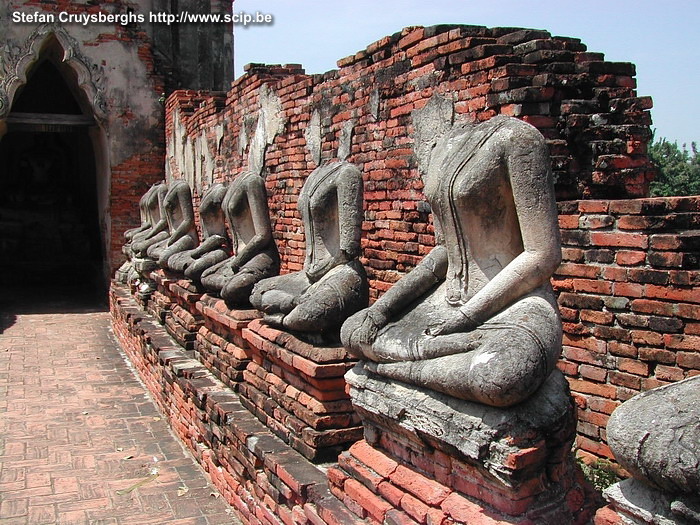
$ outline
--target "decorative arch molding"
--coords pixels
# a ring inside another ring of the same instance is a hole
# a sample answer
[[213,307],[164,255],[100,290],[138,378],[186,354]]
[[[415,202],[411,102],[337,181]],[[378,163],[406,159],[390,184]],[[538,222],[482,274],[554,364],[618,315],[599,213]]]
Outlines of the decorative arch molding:
[[21,47],[8,43],[0,51],[0,120],[8,116],[15,94],[19,88],[27,82],[27,74],[30,68],[40,57],[41,52],[47,42],[54,36],[63,51],[62,62],[69,66],[76,74],[78,86],[84,91],[91,105],[95,118],[99,121],[106,120],[108,109],[105,93],[105,84],[103,68],[93,63],[81,52],[79,42],[66,32],[64,28],[56,24],[42,24],[37,27]]

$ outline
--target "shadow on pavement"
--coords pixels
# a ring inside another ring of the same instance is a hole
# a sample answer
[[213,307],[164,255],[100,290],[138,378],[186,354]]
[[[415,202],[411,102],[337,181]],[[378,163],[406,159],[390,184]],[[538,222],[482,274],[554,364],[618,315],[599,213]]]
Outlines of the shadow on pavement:
[[0,298],[0,334],[14,324],[18,315],[44,314],[51,313],[81,313],[102,312],[108,310],[108,300],[107,291],[104,286],[84,285],[38,285],[18,286],[9,284],[4,286]]

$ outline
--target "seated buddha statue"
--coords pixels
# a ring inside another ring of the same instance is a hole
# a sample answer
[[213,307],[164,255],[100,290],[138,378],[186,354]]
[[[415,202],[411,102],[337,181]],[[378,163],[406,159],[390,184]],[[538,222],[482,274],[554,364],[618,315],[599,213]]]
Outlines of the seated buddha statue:
[[139,201],[139,207],[140,223],[138,227],[132,228],[124,232],[124,236],[127,241],[127,244],[131,242],[135,236],[147,230],[151,225],[148,210],[148,199],[151,193],[154,189],[153,185],[148,191],[146,191]]
[[206,269],[201,275],[201,283],[207,291],[220,295],[230,307],[250,307],[249,298],[254,285],[262,279],[275,275],[279,272],[279,254],[273,238],[266,192],[263,177],[251,172],[243,172],[230,183],[221,205],[231,232],[233,255]]
[[149,247],[165,240],[169,237],[168,225],[164,210],[164,200],[168,190],[168,186],[163,182],[159,182],[151,187],[151,188],[146,194],[146,206],[148,217],[149,227],[141,232],[137,233],[132,236],[131,242],[127,249],[131,252],[131,257],[143,259],[147,257],[147,251]]
[[139,202],[140,226],[127,230],[124,234],[126,241],[122,248],[122,253],[128,258],[115,273],[115,279],[119,282],[126,284],[129,279],[129,275],[132,274],[133,268],[132,259],[133,255],[131,247],[134,237],[146,231],[151,227],[148,206],[148,199],[154,187],[153,186],[143,194]]
[[167,262],[170,257],[176,254],[196,247],[199,241],[195,221],[191,191],[188,183],[181,179],[170,182],[168,189],[163,200],[163,209],[167,223],[168,237],[148,247],[147,256],[156,261],[159,267],[167,269]]
[[[607,425],[607,441],[618,463],[643,485],[651,488],[656,495],[645,500],[654,504],[649,509],[652,513],[667,514],[666,519],[650,520],[649,523],[677,523],[668,518],[678,518],[678,523],[700,523],[700,376],[694,376],[674,383],[658,387],[639,394],[621,404],[612,414]],[[640,484],[627,480],[628,486],[633,487]],[[629,493],[634,494],[635,490],[630,489]]]
[[224,212],[223,213],[222,205],[227,188],[225,184],[218,183],[211,186],[203,195],[199,208],[200,221],[203,239],[201,243],[195,248],[172,255],[167,261],[168,269],[184,274],[190,279],[198,281],[205,270],[229,257],[229,245]]
[[264,320],[274,326],[302,332],[319,333],[337,329],[347,317],[365,306],[368,301],[368,286],[364,270],[359,261],[361,226],[363,215],[363,186],[362,175],[358,168],[347,162],[334,162],[319,167],[310,174],[301,191],[298,203],[304,226],[306,251],[303,270],[263,280],[256,285],[250,299],[252,305],[265,314]]
[[349,318],[342,327],[341,338],[349,353],[369,362],[366,366],[378,375],[464,399],[498,407],[512,406],[525,400],[541,386],[553,370],[561,351],[562,326],[550,277],[560,263],[561,247],[550,162],[546,141],[533,126],[511,117],[499,116],[480,124],[454,124],[437,143],[423,172],[424,191],[432,209],[436,245],[417,266],[398,281],[370,307]]

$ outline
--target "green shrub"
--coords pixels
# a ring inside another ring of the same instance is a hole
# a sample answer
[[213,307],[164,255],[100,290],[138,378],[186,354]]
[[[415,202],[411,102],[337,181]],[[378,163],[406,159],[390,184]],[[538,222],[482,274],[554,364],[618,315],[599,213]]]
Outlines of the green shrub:
[[649,156],[658,171],[656,179],[651,183],[650,192],[651,196],[661,196],[666,197],[677,196],[700,195],[700,159],[695,142],[691,143],[690,151],[688,151],[685,144],[680,149],[676,142],[672,143],[663,138],[659,141],[653,142],[649,149]]

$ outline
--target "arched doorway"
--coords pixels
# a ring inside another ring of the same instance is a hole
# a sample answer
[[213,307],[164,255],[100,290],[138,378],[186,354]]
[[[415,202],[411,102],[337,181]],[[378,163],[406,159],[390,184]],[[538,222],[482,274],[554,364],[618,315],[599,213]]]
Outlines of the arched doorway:
[[15,92],[10,112],[6,119],[7,131],[0,141],[0,282],[9,285],[67,285],[79,291],[104,289],[103,254],[97,193],[96,158],[93,139],[97,125],[85,93],[79,88],[75,72],[63,62],[63,49],[55,37],[51,37],[43,44],[37,60],[29,67],[26,83]]

